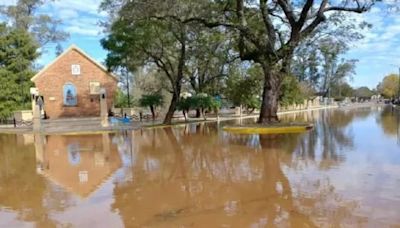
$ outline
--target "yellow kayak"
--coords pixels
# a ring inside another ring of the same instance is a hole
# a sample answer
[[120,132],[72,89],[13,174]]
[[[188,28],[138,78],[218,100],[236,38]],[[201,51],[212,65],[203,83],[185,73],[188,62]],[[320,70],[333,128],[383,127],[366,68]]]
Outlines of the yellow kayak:
[[296,133],[300,133],[304,132],[313,128],[313,124],[306,124],[302,125],[297,125],[289,126],[291,125],[283,126],[227,126],[223,127],[223,130],[228,132],[240,134],[283,134]]

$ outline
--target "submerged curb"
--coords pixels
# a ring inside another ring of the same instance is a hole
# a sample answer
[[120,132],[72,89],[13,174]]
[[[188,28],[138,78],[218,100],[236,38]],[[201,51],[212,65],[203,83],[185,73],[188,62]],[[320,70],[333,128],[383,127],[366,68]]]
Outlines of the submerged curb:
[[239,134],[285,134],[296,133],[300,133],[304,132],[313,128],[313,124],[301,124],[303,125],[285,126],[227,126],[223,128],[223,130],[229,132]]

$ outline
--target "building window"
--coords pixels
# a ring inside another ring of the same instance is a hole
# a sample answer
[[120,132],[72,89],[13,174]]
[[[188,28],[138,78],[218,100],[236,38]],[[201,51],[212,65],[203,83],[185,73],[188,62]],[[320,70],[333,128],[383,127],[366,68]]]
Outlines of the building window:
[[71,71],[72,75],[80,75],[80,65],[74,64],[72,65],[71,66]]
[[68,83],[64,85],[63,89],[64,101],[64,105],[67,106],[76,106],[77,104],[77,93],[76,88],[73,84],[69,83]]

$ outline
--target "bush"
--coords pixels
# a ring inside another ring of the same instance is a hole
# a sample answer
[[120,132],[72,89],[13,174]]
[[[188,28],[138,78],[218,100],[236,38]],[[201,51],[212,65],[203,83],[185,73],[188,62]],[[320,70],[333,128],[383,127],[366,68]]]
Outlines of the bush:
[[179,101],[178,106],[178,110],[184,111],[183,112],[186,120],[186,113],[188,113],[190,109],[200,109],[205,120],[206,118],[205,113],[208,109],[209,111],[213,110],[217,111],[220,107],[221,106],[220,101],[219,101],[213,97],[206,95],[208,94],[201,93],[194,96],[183,98]]
[[158,93],[156,93],[152,94],[144,95],[140,98],[139,102],[140,106],[145,107],[149,107],[151,111],[153,120],[155,119],[155,109],[158,107],[163,105],[163,99],[162,95]]

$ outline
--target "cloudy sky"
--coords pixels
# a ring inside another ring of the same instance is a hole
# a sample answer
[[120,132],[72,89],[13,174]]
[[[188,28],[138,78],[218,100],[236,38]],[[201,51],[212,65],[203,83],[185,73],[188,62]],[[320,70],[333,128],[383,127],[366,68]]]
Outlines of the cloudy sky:
[[[356,74],[351,82],[352,85],[357,87],[365,85],[373,89],[383,77],[389,73],[397,73],[397,66],[400,66],[400,12],[394,13],[390,13],[386,10],[376,7],[367,13],[354,15],[354,20],[360,21],[365,20],[373,25],[372,29],[364,32],[365,39],[352,46],[344,58],[351,58],[358,59]],[[104,12],[99,12],[98,9],[101,0],[57,0],[43,6],[40,10],[63,21],[62,29],[70,33],[70,38],[62,44],[65,49],[72,44],[76,44],[100,62],[104,60],[106,53],[100,45],[99,40],[105,35],[101,33],[102,28],[98,24],[99,20],[105,20],[106,16]],[[54,52],[53,47],[47,47],[48,51],[40,57],[39,64],[45,65],[54,58]],[[0,0],[0,4],[15,4],[16,0]]]

